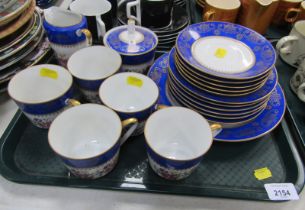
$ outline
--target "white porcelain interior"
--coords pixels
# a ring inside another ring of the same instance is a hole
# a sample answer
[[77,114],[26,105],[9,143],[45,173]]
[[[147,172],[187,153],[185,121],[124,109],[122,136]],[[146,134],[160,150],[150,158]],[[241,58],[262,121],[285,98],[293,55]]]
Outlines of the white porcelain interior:
[[196,112],[186,108],[180,107],[168,107],[170,108],[165,108],[156,112],[150,116],[146,123],[144,132],[147,143],[151,149],[161,156],[173,160],[189,160],[200,157],[208,151],[212,144],[213,138],[210,126],[206,119]]
[[297,31],[304,37],[305,37],[305,20],[301,20],[301,21],[296,22],[294,26]]
[[44,16],[46,21],[51,25],[59,27],[67,27],[75,25],[80,23],[82,19],[82,17],[81,15],[68,10],[63,9],[55,6],[53,6],[49,8],[44,10]]
[[[71,74],[64,68],[60,66],[54,65],[50,65],[44,64],[30,67],[16,74],[10,81],[8,85],[8,92],[11,97],[15,100],[24,103],[31,104],[49,102],[47,101],[53,100],[61,96],[67,92],[71,88],[73,80]],[[52,78],[43,76],[40,75],[40,72],[43,68],[53,71],[58,75],[57,79]]]
[[241,42],[237,40],[230,38],[218,36],[208,36],[210,37],[199,38],[192,46],[192,55],[197,62],[209,69],[218,72],[230,74],[244,72],[250,69],[254,64],[256,59],[254,54],[248,46]]
[[102,46],[93,46],[84,48],[76,52],[70,57],[68,61],[67,66],[72,75],[80,79],[87,80],[95,80],[107,78],[119,70],[122,64],[122,60],[120,55],[115,51],[109,48]]
[[73,1],[70,5],[70,9],[73,11],[86,16],[94,16],[101,15],[105,14],[111,10],[111,4],[109,1],[105,0],[75,0],[77,1]]
[[229,10],[230,9],[234,9],[239,8],[241,4],[240,1],[241,0],[224,0],[226,1],[222,0],[206,0],[206,3],[217,8],[225,9]]
[[[128,73],[120,73],[112,76],[106,79],[102,84],[99,90],[99,95],[102,102],[107,106],[115,110],[120,112],[131,113],[142,111],[147,108],[151,107],[157,101],[159,94],[159,90],[156,84],[151,79],[144,75],[137,73]],[[135,85],[129,82],[129,78],[138,80],[143,85],[138,86],[139,83]]]
[[48,137],[49,143],[51,147],[57,154],[70,159],[85,159],[95,157],[104,153],[114,146],[120,138],[122,127],[120,119],[114,111],[105,106],[94,104],[84,104],[66,110],[57,117],[52,123],[49,130]]

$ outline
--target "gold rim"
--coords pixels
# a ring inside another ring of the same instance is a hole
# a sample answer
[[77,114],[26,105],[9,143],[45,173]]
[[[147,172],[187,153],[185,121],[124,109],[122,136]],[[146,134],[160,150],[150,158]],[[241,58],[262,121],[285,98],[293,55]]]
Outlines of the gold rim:
[[[258,113],[266,107],[266,105],[262,106],[259,110],[256,110],[253,114],[245,115],[240,115],[240,117],[236,116],[231,117],[226,115],[223,115],[222,113],[222,117],[216,116],[214,115],[218,115],[213,113],[207,113],[207,111],[203,110],[197,106],[190,103],[185,100],[187,99],[183,99],[177,96],[176,97],[172,95],[178,102],[179,103],[187,107],[196,111],[205,116],[206,116],[221,120],[242,120]],[[221,115],[220,113],[219,115]]]
[[[256,85],[245,85],[244,84],[256,82],[260,82],[265,79],[269,77],[269,76],[272,72],[273,67],[264,75],[261,77],[254,80],[249,81],[245,82],[238,82],[224,81],[209,77],[199,73],[200,72],[195,71],[190,68],[188,68],[185,64],[181,62],[179,57],[176,53],[175,58],[175,64],[177,67],[177,69],[181,68],[185,70],[186,71],[188,71],[197,76],[201,79],[205,81],[207,83],[217,86],[227,88],[239,88],[237,87],[236,86],[241,85],[242,85],[246,88],[251,87]],[[234,87],[225,85],[225,83],[235,85]],[[221,83],[219,84],[215,84],[215,82],[217,83]],[[214,83],[210,82],[213,81]]]
[[[31,105],[35,105],[47,103],[55,100],[62,97],[63,96],[72,88],[73,82],[73,78],[71,74],[67,74],[70,75],[70,83],[67,89],[63,91],[64,92],[60,95],[49,100],[41,102],[33,103],[21,102],[23,101],[18,100],[13,97],[12,96],[9,91],[9,88],[8,90],[8,94],[11,98],[17,102],[24,104]],[[40,65],[36,65],[35,67],[39,68],[44,66],[47,64],[42,64]],[[14,77],[16,76],[21,72],[23,71],[19,71],[18,73],[13,76]],[[48,64],[46,65],[50,65],[52,66],[59,67],[57,66],[52,64]],[[29,68],[33,66],[31,66],[23,70],[25,70]],[[66,70],[67,72],[69,71],[67,70]],[[60,67],[63,68],[65,67]]]
[[272,128],[265,132],[255,137],[249,138],[245,138],[241,140],[235,140],[237,141],[231,140],[220,140],[216,138],[214,138],[215,141],[226,142],[233,142],[231,143],[238,142],[243,142],[256,140],[261,137],[266,135],[271,132],[281,123],[286,112],[286,100],[285,93],[284,93],[282,88],[279,84],[279,87],[283,95],[284,101],[283,99],[284,103],[284,106],[285,108],[280,119]]
[[[62,155],[55,150],[50,143],[50,131],[53,124],[56,119],[51,123],[48,133],[48,143],[52,150],[58,155],[64,158],[72,160],[87,160],[99,157],[99,156],[103,155],[108,152],[118,143],[119,143],[121,136],[123,128],[122,122],[117,113],[115,112],[111,109],[105,106],[96,104],[88,103],[88,104],[105,107],[109,110],[114,113],[117,119],[121,122],[120,125],[121,128],[119,134],[118,138],[112,146],[107,149],[107,150],[92,157],[86,158],[72,158]],[[65,111],[60,113],[57,117],[57,118],[65,112],[71,110],[71,109],[79,107],[79,106],[76,106]],[[81,106],[83,106],[87,104],[82,104]]]
[[25,2],[25,3],[14,11],[0,19],[0,26],[2,26],[8,23],[12,20],[17,16],[20,14],[29,7],[31,3],[35,4],[35,0],[28,0],[26,1]]
[[[169,84],[169,87],[172,92],[178,95],[177,96],[177,97],[189,104],[191,106],[204,112],[208,112],[210,114],[220,115],[227,116],[238,116],[247,117],[252,115],[261,110],[261,108],[265,106],[268,101],[263,103],[258,106],[253,108],[253,110],[247,110],[242,113],[237,114],[237,113],[232,114],[226,113],[220,113],[216,111],[212,110],[212,111],[207,108],[204,107],[204,108],[198,106],[202,106],[202,105],[190,98],[186,96],[180,92],[180,95],[179,93],[176,89]],[[234,112],[236,111],[225,111],[228,112]],[[243,111],[238,110],[238,111],[235,112],[241,112]]]
[[[275,58],[272,64],[269,69],[266,69],[266,71],[261,73],[254,76],[243,78],[232,78],[224,77],[222,78],[228,79],[239,80],[243,80],[255,78],[260,77],[265,74],[268,70],[274,66],[276,61],[276,58]],[[184,59],[178,47],[175,47],[176,51],[176,53],[178,53],[181,59],[189,65],[194,68],[198,70],[199,71],[201,71],[201,69],[193,64],[189,63],[185,58]],[[178,40],[179,36],[180,36],[179,34],[178,37],[177,37],[175,46],[178,46]],[[215,22],[223,22],[221,21],[212,21]],[[208,75],[212,75],[213,76],[212,74],[209,74],[206,72]],[[252,31],[256,33],[258,32]],[[275,51],[274,53],[276,54]]]
[[[204,79],[209,80],[220,83],[221,83],[225,82],[220,78],[220,80],[213,78],[209,77],[212,75],[203,75],[206,73],[202,72],[204,74],[200,74],[201,71],[195,70],[186,66],[187,64],[184,63],[181,59],[178,53],[175,53],[175,61],[181,65],[184,69],[187,69],[198,76]],[[227,83],[236,85],[241,84],[246,84],[250,82],[251,83],[255,82],[260,81],[265,77],[269,77],[266,75],[270,74],[270,73],[274,67],[273,65],[265,74],[260,76],[260,77],[253,79],[250,80],[252,81],[247,81],[248,79],[241,81],[224,81]],[[226,79],[225,77],[224,79]]]
[[[206,151],[205,151],[200,155],[190,159],[179,160],[166,157],[162,155],[155,151],[148,141],[149,141],[146,132],[147,134],[147,126],[150,119],[151,121],[152,116],[153,116],[159,112],[160,112],[167,109],[161,109],[155,112],[151,115],[149,117],[146,122],[144,127],[144,131],[145,141],[151,150],[155,153],[162,157],[162,158],[176,162],[180,162],[191,161],[197,159],[201,157],[208,152],[211,147],[213,143],[213,137],[212,137],[210,146],[208,147]],[[191,109],[184,107],[172,106],[168,108],[169,109],[175,108],[176,109],[184,109],[189,110],[197,114],[202,119],[207,122],[208,125],[210,125],[210,124],[207,119],[206,119],[201,115],[195,111]],[[212,127],[208,126],[210,130],[211,134],[212,132],[211,128]]]
[[[252,103],[247,103],[248,104],[255,103],[259,101],[263,101],[262,100],[267,98],[272,92],[276,87],[276,84],[270,93],[261,98],[251,102]],[[246,103],[237,102],[232,103],[224,102],[227,104],[244,104]],[[172,75],[172,71],[170,66],[168,67],[169,71],[169,75]],[[184,87],[184,85],[183,85],[176,79],[174,75],[173,76],[178,83]],[[218,102],[219,101],[209,98],[210,101]],[[203,97],[201,96],[200,96],[196,93],[194,92],[192,93],[199,97]],[[276,73],[276,81],[278,80],[278,76]],[[203,98],[205,98],[204,96]],[[222,101],[221,103],[223,103]]]
[[[158,100],[160,95],[159,88],[154,81],[150,78],[146,76],[147,79],[151,80],[153,84],[157,90],[157,96],[153,103],[151,104],[147,107],[143,108],[143,109],[131,112],[129,112],[118,110],[114,108],[108,104],[103,101],[101,93],[101,91],[103,87],[104,83],[108,78],[102,83],[100,87],[98,92],[99,98],[103,104],[104,104],[108,107],[117,112],[128,114],[134,114],[136,113],[145,111],[151,108],[156,104],[157,104]],[[144,74],[143,76],[145,76]]]

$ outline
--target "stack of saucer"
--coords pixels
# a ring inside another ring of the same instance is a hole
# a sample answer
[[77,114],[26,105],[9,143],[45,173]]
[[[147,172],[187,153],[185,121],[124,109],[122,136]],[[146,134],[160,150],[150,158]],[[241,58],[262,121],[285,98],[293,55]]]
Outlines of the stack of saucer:
[[51,54],[49,47],[43,37],[42,18],[39,11],[35,10],[35,0],[18,0],[10,7],[0,13],[0,44],[1,42],[0,51],[0,92],[5,92],[8,82],[15,73],[29,66],[37,63],[47,55]]
[[[185,8],[184,8],[180,5],[175,5],[173,9],[171,22],[168,26],[161,28],[149,28],[154,32],[155,32],[158,37],[159,42],[157,47],[157,51],[159,51],[163,52],[168,51],[175,45],[175,41],[180,31],[181,31],[189,25],[190,21],[189,17]],[[118,23],[121,25],[126,25],[128,20],[127,21],[126,10],[126,4],[133,0],[127,0],[121,2],[118,7]],[[135,15],[135,10],[134,13],[133,15]],[[178,1],[181,2],[183,1]]]
[[[157,61],[150,70],[149,74],[159,85],[161,92],[167,92],[159,95],[166,95],[166,101],[163,96],[162,102],[167,104],[184,106],[194,110],[201,114],[211,122],[221,124],[229,134],[225,136],[218,137],[219,140],[227,140],[233,136],[232,130],[248,125],[253,122],[262,126],[264,131],[268,128],[272,128],[279,123],[282,118],[285,108],[285,100],[281,89],[278,84],[277,71],[274,66],[276,58],[276,54],[271,44],[261,35],[245,27],[229,23],[221,22],[205,22],[191,25],[181,32],[177,38],[176,45],[169,54],[167,60]],[[259,136],[250,132],[257,133],[247,126],[247,135],[236,139],[240,141]],[[160,84],[163,72],[168,72],[166,77]],[[263,117],[266,112],[268,112],[268,118]],[[256,118],[261,121],[255,122]],[[166,71],[164,68],[166,62]],[[164,85],[166,79],[166,87]]]

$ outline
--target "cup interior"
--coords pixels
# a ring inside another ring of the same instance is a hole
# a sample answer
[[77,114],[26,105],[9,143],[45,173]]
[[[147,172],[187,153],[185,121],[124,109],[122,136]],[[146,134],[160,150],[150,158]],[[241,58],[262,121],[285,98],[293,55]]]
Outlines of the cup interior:
[[305,20],[302,20],[295,23],[295,28],[304,38],[305,36]]
[[84,48],[74,53],[69,59],[67,64],[68,68],[72,75],[79,79],[88,80],[100,80],[109,77],[120,69],[122,62],[120,55],[115,51],[109,48],[101,46],[93,46],[91,47]]
[[[55,65],[39,65],[30,67],[20,72],[13,77],[9,83],[8,88],[8,93],[13,99],[22,103],[33,104],[40,103],[44,103],[55,99],[63,95],[71,88],[73,80],[71,74],[67,70],[62,67]],[[57,78],[48,77],[48,75],[42,76],[40,72],[44,70],[51,71],[53,76],[57,73]]]
[[94,16],[101,15],[105,14],[111,10],[111,3],[106,0],[76,0],[70,4],[70,9],[75,12],[77,12],[85,16]]
[[117,114],[113,111],[105,106],[94,104],[85,104],[68,109],[60,114],[53,122],[50,127],[48,135],[49,144],[54,151],[61,156],[71,159],[86,159],[95,157],[106,152],[116,144],[120,138],[122,127],[121,122]]
[[168,159],[181,161],[186,160],[191,160],[200,157],[208,151],[213,141],[212,131],[207,120],[197,113],[189,109],[181,107],[168,107],[170,108],[165,108],[156,112],[149,117],[146,123],[144,133],[147,144],[154,152],[163,157]]
[[75,25],[80,23],[82,19],[82,17],[80,14],[76,14],[70,11],[61,9],[62,8],[54,7],[54,6],[49,8],[44,11],[45,20],[51,25],[59,27],[67,27]]
[[206,0],[206,3],[216,8],[224,9],[228,9],[227,10],[239,8],[241,4],[240,1],[241,0],[232,0],[228,1],[218,0]]
[[157,101],[159,95],[159,91],[157,85],[148,77],[138,73],[120,73],[110,77],[103,82],[100,88],[99,93],[100,98],[103,103],[107,106],[117,111],[127,113],[132,113],[144,110],[154,105]]

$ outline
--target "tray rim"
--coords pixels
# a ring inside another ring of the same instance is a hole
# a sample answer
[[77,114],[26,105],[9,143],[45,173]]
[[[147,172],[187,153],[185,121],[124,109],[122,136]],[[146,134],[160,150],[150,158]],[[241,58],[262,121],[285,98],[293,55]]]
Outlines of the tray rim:
[[[50,186],[79,188],[105,190],[115,190],[122,191],[154,193],[178,195],[181,196],[209,197],[226,198],[244,200],[251,200],[262,201],[279,202],[277,201],[272,201],[266,198],[266,192],[261,189],[251,189],[243,188],[243,192],[239,189],[235,190],[231,188],[218,187],[212,186],[214,187],[204,186],[204,193],[197,194],[197,191],[193,192],[191,191],[185,192],[186,188],[192,189],[195,187],[179,186],[175,186],[175,192],[162,190],[166,185],[154,184],[150,183],[145,185],[136,183],[129,183],[125,181],[126,186],[123,187],[114,185],[114,181],[107,179],[103,181],[102,187],[94,185],[94,180],[66,179],[59,177],[54,177],[50,181],[50,177],[44,176],[25,175],[24,173],[18,173],[14,171],[7,165],[3,159],[3,155],[2,151],[7,139],[14,127],[22,117],[25,117],[19,109],[18,110],[7,127],[0,139],[0,174],[6,179],[15,183]],[[293,118],[288,107],[285,116],[283,120],[279,126],[282,126],[283,131],[287,137],[287,142],[290,146],[291,153],[295,162],[298,172],[296,180],[294,184],[299,195],[302,191],[305,184],[305,168],[299,153],[298,152],[296,146],[286,119],[288,116],[288,120],[294,119]],[[34,177],[38,182],[32,182]],[[293,127],[296,131],[297,129],[293,123]],[[58,183],[63,180],[64,180],[64,183]],[[255,197],[251,194],[256,194],[256,199]],[[221,191],[221,195],[217,194]],[[54,179],[57,183],[54,183]],[[214,189],[211,191],[208,189]],[[150,187],[153,186],[153,189]]]

